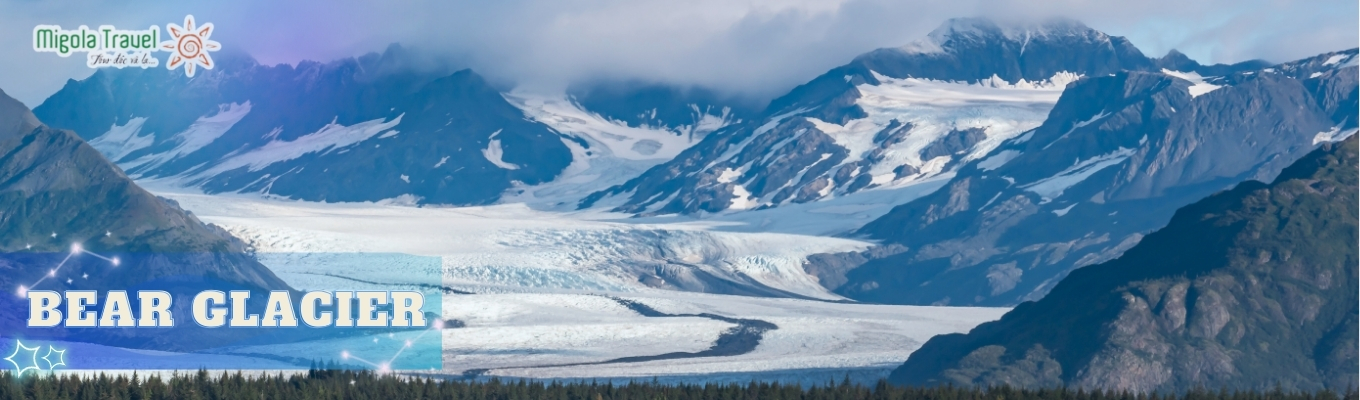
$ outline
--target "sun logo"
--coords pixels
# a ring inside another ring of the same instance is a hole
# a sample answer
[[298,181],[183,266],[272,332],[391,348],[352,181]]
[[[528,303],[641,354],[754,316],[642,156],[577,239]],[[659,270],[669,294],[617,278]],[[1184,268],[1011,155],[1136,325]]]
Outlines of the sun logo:
[[170,23],[166,25],[172,39],[160,43],[160,47],[174,53],[170,57],[167,68],[172,70],[183,64],[187,76],[191,78],[195,75],[196,66],[200,66],[206,69],[212,69],[215,64],[207,52],[220,50],[220,44],[209,39],[213,29],[213,23],[205,23],[196,30],[193,15],[186,15],[183,27]]

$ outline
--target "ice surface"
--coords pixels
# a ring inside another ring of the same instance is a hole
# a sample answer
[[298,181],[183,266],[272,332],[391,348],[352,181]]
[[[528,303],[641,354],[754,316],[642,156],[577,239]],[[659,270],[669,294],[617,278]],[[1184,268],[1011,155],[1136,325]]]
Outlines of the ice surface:
[[[204,221],[220,225],[255,246],[262,262],[295,288],[353,287],[355,280],[391,290],[418,284],[406,278],[431,273],[432,263],[398,253],[438,257],[444,285],[479,294],[443,296],[442,316],[463,322],[467,327],[443,330],[445,374],[459,375],[468,370],[488,369],[485,376],[561,379],[591,378],[622,379],[661,377],[669,382],[728,381],[756,378],[815,384],[850,373],[867,384],[883,377],[931,336],[966,331],[980,323],[998,318],[1006,309],[870,305],[781,298],[746,297],[654,289],[638,283],[636,264],[670,261],[696,264],[715,273],[742,274],[769,286],[815,298],[834,299],[801,269],[806,254],[860,250],[869,244],[845,239],[806,235],[717,231],[725,224],[740,225],[744,220],[707,221],[623,219],[621,215],[596,212],[554,213],[535,211],[521,204],[454,208],[410,207],[365,203],[332,204],[265,199],[252,195],[187,193],[156,181],[141,181],[144,186],[179,203]],[[621,358],[707,350],[733,323],[698,317],[645,317],[607,296],[628,298],[669,314],[714,314],[732,318],[763,320],[779,327],[764,333],[759,345],[749,353],[715,357],[566,366]],[[834,220],[864,213],[884,212],[894,202],[871,196],[871,204],[825,204],[738,214],[763,218],[797,215],[801,218]],[[900,190],[883,190],[877,196],[911,195]],[[369,343],[358,339],[344,345],[361,348]]]
[[446,278],[467,288],[484,287],[511,291],[564,289],[630,291],[648,289],[638,278],[653,272],[658,264],[689,264],[717,276],[749,277],[767,286],[809,297],[833,299],[840,297],[830,293],[801,269],[808,254],[862,250],[870,244],[856,240],[799,234],[718,231],[705,224],[639,222],[622,215],[596,212],[560,213],[536,211],[522,204],[452,208],[420,208],[369,203],[318,203],[264,199],[251,195],[207,195],[188,193],[144,180],[144,184],[173,199],[205,221],[217,224],[254,245],[260,253],[349,251],[354,252],[391,252],[442,257]]
[[649,223],[665,223],[671,226],[683,226],[710,230],[736,232],[773,232],[820,236],[847,235],[869,222],[885,214],[896,205],[905,203],[935,191],[954,177],[954,172],[947,172],[906,185],[861,191],[847,196],[834,197],[816,202],[784,204],[779,207],[703,216],[669,216],[638,218],[629,218],[630,221]]
[[445,369],[455,371],[482,368],[520,367],[569,363],[594,362],[628,356],[661,354],[678,351],[698,351],[708,348],[719,335],[733,324],[700,317],[646,318],[603,296],[574,294],[490,294],[449,296],[444,301],[445,317],[465,322],[467,328],[445,330]]
[[[998,318],[1006,309],[980,308],[897,306],[830,303],[804,300],[756,298],[686,293],[648,293],[624,296],[666,313],[679,314],[705,313],[766,321],[779,327],[765,333],[754,352],[733,356],[581,366],[552,367],[558,363],[601,361],[619,357],[706,349],[718,334],[732,325],[693,318],[649,318],[626,314],[606,303],[568,300],[583,295],[484,295],[451,297],[445,300],[452,316],[469,315],[469,332],[446,331],[446,369],[491,368],[491,376],[542,378],[587,378],[600,377],[648,379],[653,376],[679,376],[701,381],[724,375],[737,380],[769,371],[824,371],[820,374],[790,374],[780,381],[821,384],[829,376],[839,379],[846,370],[872,368],[883,376],[933,335],[966,331],[979,323]],[[539,320],[545,314],[560,316],[562,320]],[[507,357],[506,352],[525,356]],[[519,340],[502,340],[505,335]]]

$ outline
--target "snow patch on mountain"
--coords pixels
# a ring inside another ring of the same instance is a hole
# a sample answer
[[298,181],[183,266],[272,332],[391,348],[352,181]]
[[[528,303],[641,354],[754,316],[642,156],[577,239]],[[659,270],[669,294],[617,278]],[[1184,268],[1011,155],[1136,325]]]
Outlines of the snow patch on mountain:
[[132,160],[123,160],[133,152],[152,146],[156,140],[152,132],[142,136],[140,131],[146,120],[145,116],[133,118],[122,126],[114,125],[108,131],[89,142],[107,158],[116,162],[133,176],[137,176],[142,172],[194,153],[218,139],[251,111],[252,104],[248,101],[244,103],[220,104],[216,112],[200,117],[182,132],[176,133],[168,140],[176,144],[171,149],[142,156]]
[[1038,194],[1047,202],[1057,198],[1067,189],[1083,181],[1102,169],[1118,164],[1126,160],[1134,153],[1135,149],[1120,147],[1115,151],[1085,160],[1079,160],[1073,165],[1054,175],[1022,186],[1026,190]]
[[986,137],[959,156],[956,160],[966,162],[989,154],[1003,142],[1040,125],[1056,102],[1065,86],[1076,75],[1060,72],[1048,81],[1010,84],[1003,81],[986,81],[970,84],[911,78],[897,79],[874,73],[879,85],[863,84],[856,87],[862,95],[856,102],[868,114],[867,118],[850,121],[843,126],[810,119],[819,129],[836,139],[837,144],[847,148],[851,153],[846,162],[860,161],[866,149],[873,147],[874,136],[894,121],[911,125],[911,129],[901,141],[886,148],[882,160],[871,166],[869,172],[876,177],[892,174],[895,168],[906,164],[923,172],[898,183],[914,181],[938,174],[951,159],[922,159],[921,151],[950,132],[972,128],[983,129]]
[[1059,217],[1064,216],[1073,208],[1077,205],[1075,203],[1066,207],[1059,209],[1052,210],[1051,212]]
[[501,146],[501,141],[495,137],[502,132],[498,129],[489,136],[488,146],[481,151],[486,159],[498,167],[509,170],[516,170],[520,168],[518,165],[503,161],[504,152]]
[[227,157],[197,176],[207,177],[244,167],[251,171],[257,171],[271,164],[295,159],[313,153],[327,154],[363,142],[400,124],[403,114],[388,121],[381,119],[375,119],[348,126],[333,121],[315,132],[297,138],[291,141],[273,140],[262,146],[242,154]]
[[242,104],[233,103],[220,105],[218,112],[213,115],[200,117],[184,131],[175,135],[172,140],[178,143],[173,149],[144,157],[146,160],[137,160],[132,163],[149,169],[190,154],[210,144],[223,135],[250,112],[252,104],[248,101]]
[[715,120],[704,119],[697,127],[686,127],[684,132],[674,132],[666,129],[630,127],[621,122],[608,119],[596,113],[585,110],[578,104],[562,95],[545,95],[522,91],[513,91],[503,96],[509,102],[522,110],[530,119],[547,125],[560,132],[580,137],[591,143],[591,150],[609,156],[631,160],[669,160],[697,142],[702,135],[726,125],[718,116]]
[[1320,132],[1313,139],[1312,144],[1317,145],[1322,143],[1337,142],[1348,138],[1357,132],[1357,129],[1341,130],[1339,126],[1331,129],[1330,131]]
[[717,179],[718,183],[728,183],[732,182],[741,176],[743,172],[729,168],[727,168],[722,171]]
[[1004,150],[976,164],[977,168],[986,171],[994,170],[1004,165],[1008,162],[1019,156],[1020,152],[1013,150]]
[[641,174],[649,168],[672,159],[682,151],[699,142],[704,135],[733,123],[735,119],[726,113],[719,115],[704,114],[697,124],[670,128],[646,127],[631,127],[621,121],[612,120],[587,110],[564,94],[548,95],[522,90],[515,90],[502,95],[506,100],[523,111],[527,118],[547,125],[566,137],[562,141],[572,152],[572,163],[556,178],[551,181],[535,185],[517,184],[502,197],[501,203],[525,203],[539,209],[557,209],[566,210],[586,195],[624,182]]
[[1186,72],[1174,71],[1167,69],[1162,69],[1163,73],[1170,76],[1191,82],[1193,84],[1188,89],[1189,94],[1194,98],[1221,88],[1222,86],[1212,84],[1205,82],[1205,78],[1200,76],[1197,72]]
[[738,210],[742,210],[754,208],[758,206],[760,202],[759,199],[753,199],[750,192],[742,185],[737,184],[732,186],[732,192],[733,196],[729,209]]
[[1063,139],[1068,137],[1078,129],[1089,125],[1105,118],[1111,114],[1107,111],[1103,111],[1086,120],[1081,121],[1073,125],[1069,130],[1059,137],[1043,147],[1043,150],[1046,150]]
[[941,54],[945,53],[944,48],[937,41],[930,37],[919,39],[897,48],[900,51],[907,54]]
[[702,110],[695,104],[689,104],[691,112],[700,117],[693,125],[684,125],[674,128],[676,132],[691,139],[691,141],[696,141],[709,133],[716,131],[732,124],[740,122],[732,113],[730,107],[725,107],[717,114],[709,113]]
[[582,197],[591,193],[628,180],[657,164],[661,160],[631,160],[609,156],[588,149],[574,140],[564,137],[560,141],[571,151],[572,161],[554,180],[534,185],[527,185],[517,182],[503,194],[500,202],[506,204],[526,204],[536,209],[566,211],[571,210],[576,202]]
[[807,107],[794,110],[773,116],[770,120],[760,126],[748,137],[735,145],[731,145],[715,160],[704,167],[704,171],[710,169],[716,164],[728,161],[745,150],[745,148],[757,139],[771,131],[786,119],[802,113],[808,111]]
[[108,159],[117,162],[133,152],[152,145],[154,141],[154,134],[141,135],[140,132],[147,118],[143,117],[136,117],[129,120],[122,126],[114,124],[105,134],[103,134],[88,143]]
[[174,159],[193,152],[210,144],[221,136],[250,112],[252,106],[251,102],[247,101],[243,104],[232,103],[219,106],[219,110],[215,115],[200,117],[185,131],[177,135],[175,140],[179,143],[175,148],[161,155],[167,159]]

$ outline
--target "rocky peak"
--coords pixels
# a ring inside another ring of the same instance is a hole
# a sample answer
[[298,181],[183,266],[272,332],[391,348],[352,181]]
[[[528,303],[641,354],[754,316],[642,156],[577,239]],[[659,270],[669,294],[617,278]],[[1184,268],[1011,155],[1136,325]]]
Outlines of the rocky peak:
[[932,31],[924,38],[899,48],[908,53],[929,53],[950,51],[964,45],[984,43],[1010,43],[1022,45],[1031,40],[1038,38],[1050,40],[1078,40],[1086,42],[1104,42],[1110,39],[1109,35],[1089,27],[1079,21],[1063,18],[1053,18],[1040,20],[996,22],[989,18],[954,18],[948,20]]
[[28,132],[40,125],[37,119],[26,106],[17,100],[10,97],[2,90],[0,90],[0,138],[6,137],[12,135],[19,135]]

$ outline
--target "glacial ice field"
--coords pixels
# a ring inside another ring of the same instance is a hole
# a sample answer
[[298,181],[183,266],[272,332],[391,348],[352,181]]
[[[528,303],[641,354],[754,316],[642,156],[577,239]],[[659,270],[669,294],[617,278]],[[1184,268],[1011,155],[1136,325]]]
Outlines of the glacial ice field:
[[[443,330],[443,370],[434,374],[462,379],[496,377],[546,379],[658,379],[671,382],[771,380],[812,384],[844,378],[868,383],[883,377],[930,337],[943,333],[966,332],[978,324],[999,318],[1007,309],[876,305],[852,303],[825,289],[801,269],[807,254],[861,250],[870,242],[809,234],[729,231],[698,222],[629,219],[595,210],[573,213],[537,211],[521,204],[474,207],[418,207],[380,203],[314,203],[238,194],[206,195],[144,183],[159,195],[172,199],[205,222],[219,225],[254,246],[261,261],[296,289],[323,289],[342,280],[398,288],[410,283],[406,277],[428,274],[431,265],[402,255],[436,257],[446,292],[441,305],[443,317],[458,327]],[[658,287],[641,282],[663,264],[668,268],[691,268],[719,278],[779,291],[788,297],[761,297],[697,292]],[[315,254],[366,253],[344,263]]]

